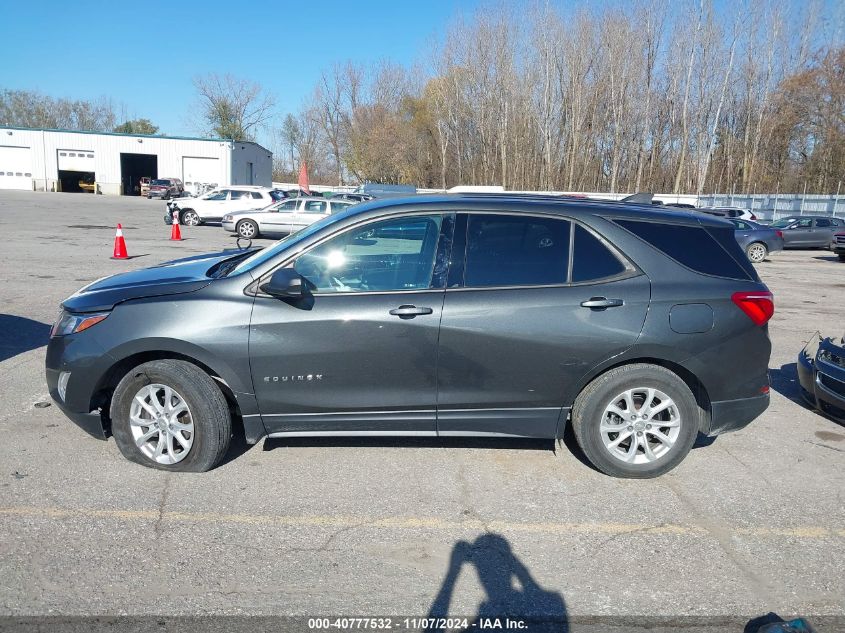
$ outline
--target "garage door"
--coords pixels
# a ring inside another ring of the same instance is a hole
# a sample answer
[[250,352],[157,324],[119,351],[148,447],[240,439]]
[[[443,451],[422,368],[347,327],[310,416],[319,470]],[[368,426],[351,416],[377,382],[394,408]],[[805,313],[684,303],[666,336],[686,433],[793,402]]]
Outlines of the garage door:
[[209,189],[223,184],[220,171],[220,161],[216,158],[183,157],[183,174],[182,179],[186,188],[194,193],[198,193],[199,188]]
[[0,189],[19,189],[32,190],[32,152],[30,147],[10,146],[0,146]]
[[94,159],[94,152],[89,150],[72,150],[60,149],[58,152],[58,167],[59,171],[89,172],[95,172]]

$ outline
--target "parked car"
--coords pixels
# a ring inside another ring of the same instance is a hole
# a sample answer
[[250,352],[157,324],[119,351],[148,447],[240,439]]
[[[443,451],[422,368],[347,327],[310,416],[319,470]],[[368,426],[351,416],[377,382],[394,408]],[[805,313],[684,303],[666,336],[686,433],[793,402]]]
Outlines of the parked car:
[[735,238],[752,263],[759,263],[765,260],[770,253],[782,250],[784,246],[783,231],[750,221],[735,219],[729,220],[735,227]]
[[264,437],[316,435],[470,436],[560,438],[569,424],[587,459],[601,471],[618,477],[653,478],[680,464],[700,432],[710,436],[745,427],[769,404],[768,365],[771,347],[766,325],[774,310],[772,296],[733,238],[733,225],[719,219],[634,205],[513,196],[444,195],[369,202],[326,217],[267,248],[196,256],[96,280],[64,301],[46,351],[46,377],[50,395],[69,418],[100,439],[111,435],[128,460],[169,471],[206,471],[221,462],[238,419],[250,444]]
[[261,236],[276,236],[290,234],[326,216],[346,209],[354,204],[350,201],[310,197],[286,199],[259,210],[236,212],[224,215],[222,222],[224,230],[249,239]]
[[367,194],[342,192],[331,195],[331,200],[346,200],[355,203],[368,201],[373,199],[373,196]]
[[828,216],[808,216],[792,216],[774,221],[770,226],[783,232],[784,242],[784,248],[828,248],[831,243],[836,232],[845,228],[845,223],[842,219]]
[[839,257],[839,260],[845,262],[845,230],[837,230],[834,234],[829,248]]
[[365,194],[377,198],[400,197],[411,195],[415,195],[417,191],[416,187],[412,185],[403,185],[372,183],[366,183],[357,187],[354,193]]
[[[264,208],[277,201],[284,199],[284,195],[269,187],[253,186],[233,186],[218,188],[198,198],[188,198],[176,202],[169,206],[170,215],[174,209],[178,211],[178,216],[182,224],[192,226],[199,225],[206,222],[220,222],[224,215],[231,212]],[[169,218],[165,217],[165,223]]]
[[845,422],[845,338],[835,339],[831,337],[823,338],[817,332],[799,354],[797,366],[802,396],[811,406],[828,416],[841,422]]
[[139,182],[140,188],[140,195],[149,197],[149,191],[152,178],[148,177],[142,177]]
[[718,206],[707,208],[716,211],[723,211],[725,216],[731,218],[755,221],[757,220],[757,216],[749,209],[741,207],[729,206]]
[[184,187],[182,181],[177,178],[162,178],[160,179],[153,179],[150,183],[147,195],[148,199],[158,197],[167,200],[172,198],[181,196],[184,191]]

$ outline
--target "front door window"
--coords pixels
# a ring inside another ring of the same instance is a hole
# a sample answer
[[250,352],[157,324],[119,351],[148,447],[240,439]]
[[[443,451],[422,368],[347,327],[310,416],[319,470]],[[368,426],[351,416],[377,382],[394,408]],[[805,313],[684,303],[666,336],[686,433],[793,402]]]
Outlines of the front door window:
[[377,222],[349,230],[321,244],[302,255],[295,262],[295,270],[309,282],[312,292],[317,293],[398,291],[428,289],[431,283],[442,217],[440,215],[396,218]]

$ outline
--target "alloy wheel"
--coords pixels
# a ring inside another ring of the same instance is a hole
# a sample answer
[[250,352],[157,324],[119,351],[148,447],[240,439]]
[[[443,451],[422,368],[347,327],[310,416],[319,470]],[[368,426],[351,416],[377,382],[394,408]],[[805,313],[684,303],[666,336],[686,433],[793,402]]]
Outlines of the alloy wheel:
[[254,237],[256,233],[256,226],[250,221],[243,221],[237,225],[238,233],[241,237],[250,239]]
[[197,226],[199,223],[199,217],[195,212],[191,211],[187,211],[182,214],[182,223],[188,226]]
[[751,261],[755,263],[760,263],[765,259],[767,252],[766,248],[762,244],[756,243],[749,246],[748,251],[748,256]]
[[141,388],[134,397],[130,409],[130,429],[136,445],[143,455],[158,463],[168,465],[178,463],[188,455],[195,438],[195,428],[191,412],[184,398],[169,386],[161,384],[150,384]]
[[670,453],[679,436],[682,422],[679,408],[671,398],[663,392],[649,387],[637,387],[627,390],[613,398],[604,409],[599,429],[604,446],[613,457],[629,464],[645,464],[655,462]]

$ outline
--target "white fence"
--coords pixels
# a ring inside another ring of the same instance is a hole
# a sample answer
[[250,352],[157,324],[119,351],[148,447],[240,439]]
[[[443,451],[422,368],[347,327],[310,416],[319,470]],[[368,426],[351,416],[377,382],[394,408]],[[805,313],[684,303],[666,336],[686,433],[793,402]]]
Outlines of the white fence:
[[[655,194],[654,199],[666,203],[678,203],[691,204],[699,207],[732,206],[751,209],[758,218],[770,220],[791,215],[831,215],[845,218],[845,195],[762,194],[714,194],[698,196],[691,194]],[[586,192],[541,191],[514,191],[510,193],[529,193],[553,195],[575,195],[598,199],[618,200],[630,194],[627,193]],[[310,185],[312,190],[318,192],[352,192],[356,186],[344,186]],[[283,189],[298,189],[298,184],[274,182],[272,186]],[[447,193],[442,189],[420,189],[416,190],[421,194],[438,193]]]

